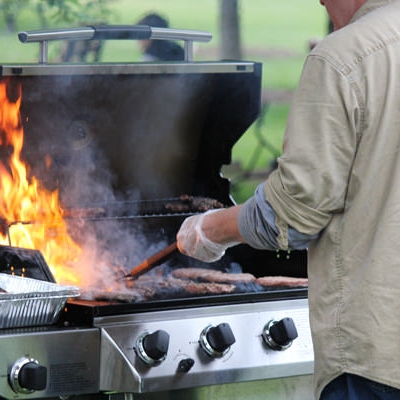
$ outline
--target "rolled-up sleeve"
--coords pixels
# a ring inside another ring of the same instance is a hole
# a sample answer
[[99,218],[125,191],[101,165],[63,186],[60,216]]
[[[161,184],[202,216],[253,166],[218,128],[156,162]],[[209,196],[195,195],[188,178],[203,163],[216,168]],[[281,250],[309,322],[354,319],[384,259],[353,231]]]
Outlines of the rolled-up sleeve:
[[[274,249],[283,248],[278,241],[279,232],[275,222],[276,220],[276,215],[269,203],[265,200],[264,191],[264,185],[260,184],[257,188],[254,195],[244,204],[239,213],[238,221],[239,231],[248,244],[253,247],[259,249],[276,250]],[[301,233],[290,227],[288,229],[288,242],[284,249],[295,249],[299,250],[306,249],[310,241],[318,236],[316,235],[309,235]]]
[[239,231],[248,244],[253,247],[259,249],[278,249],[278,243],[276,238],[278,233],[275,223],[275,213],[265,199],[263,191],[263,186],[259,185],[256,190],[254,196],[247,200],[243,205],[239,213],[238,222]]

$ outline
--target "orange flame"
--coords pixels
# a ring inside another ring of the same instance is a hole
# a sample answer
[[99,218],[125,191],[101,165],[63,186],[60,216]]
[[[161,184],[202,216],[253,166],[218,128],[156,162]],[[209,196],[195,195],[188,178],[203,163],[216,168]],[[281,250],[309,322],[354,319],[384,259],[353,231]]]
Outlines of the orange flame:
[[58,191],[49,191],[42,187],[35,176],[29,177],[29,168],[21,159],[21,152],[23,147],[24,135],[20,112],[21,98],[21,87],[18,88],[18,99],[14,102],[9,100],[7,93],[7,86],[5,82],[0,82],[0,147],[10,151],[10,155],[0,159],[0,219],[9,227],[8,232],[0,232],[0,244],[38,250],[42,253],[57,282],[67,284],[77,284],[80,280],[72,266],[79,260],[82,250],[78,244],[73,241],[68,232],[67,224],[63,217],[63,211],[60,204]]

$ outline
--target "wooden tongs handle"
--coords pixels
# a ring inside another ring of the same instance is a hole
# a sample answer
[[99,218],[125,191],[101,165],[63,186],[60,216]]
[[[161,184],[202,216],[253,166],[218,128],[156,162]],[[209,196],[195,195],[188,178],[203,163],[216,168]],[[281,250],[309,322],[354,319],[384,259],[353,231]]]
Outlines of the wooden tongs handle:
[[152,268],[158,265],[165,260],[177,250],[177,241],[164,248],[148,258],[138,265],[131,269],[131,271],[123,277],[123,279],[136,277],[146,272]]

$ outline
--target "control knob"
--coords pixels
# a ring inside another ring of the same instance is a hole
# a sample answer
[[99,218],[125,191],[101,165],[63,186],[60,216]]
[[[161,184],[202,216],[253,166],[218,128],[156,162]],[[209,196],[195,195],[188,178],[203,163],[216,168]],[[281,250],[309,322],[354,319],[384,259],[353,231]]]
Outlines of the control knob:
[[200,336],[200,346],[209,356],[214,357],[223,357],[230,349],[230,347],[236,340],[230,327],[228,323],[222,323],[216,326],[209,325],[203,330]]
[[168,351],[169,343],[169,337],[168,333],[162,330],[158,330],[152,333],[146,332],[139,336],[137,340],[135,349],[138,356],[142,361],[151,366],[159,363],[165,360]]
[[264,327],[263,331],[262,336],[265,342],[268,346],[274,350],[285,350],[290,347],[294,339],[298,337],[297,329],[292,318],[284,318],[278,321],[272,320]]
[[185,358],[187,359],[183,359],[179,362],[177,371],[180,372],[185,373],[189,372],[192,367],[194,366],[195,361],[191,358]]
[[46,388],[47,380],[47,368],[40,365],[38,361],[32,358],[24,357],[16,361],[12,367],[10,373],[10,384],[13,390],[17,393],[31,393],[38,390],[43,390]]

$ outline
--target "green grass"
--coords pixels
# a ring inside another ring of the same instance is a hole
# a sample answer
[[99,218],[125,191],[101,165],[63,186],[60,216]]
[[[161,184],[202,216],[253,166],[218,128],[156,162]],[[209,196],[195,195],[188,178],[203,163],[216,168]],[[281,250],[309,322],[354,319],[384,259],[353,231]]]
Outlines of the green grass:
[[[293,90],[297,85],[303,63],[308,52],[308,43],[310,39],[321,38],[325,35],[327,28],[327,20],[324,8],[315,0],[239,0],[241,35],[241,41],[244,59],[261,62],[263,66],[263,90]],[[110,0],[109,5],[112,11],[107,22],[111,24],[133,24],[149,11],[158,12],[168,17],[171,27],[183,29],[192,29],[210,31],[214,36],[210,43],[195,45],[195,60],[218,60],[220,36],[219,29],[219,0],[190,1],[186,0]],[[289,108],[288,104],[271,104],[262,121],[256,121],[236,144],[233,150],[233,164],[226,174],[232,179],[233,195],[237,202],[241,202],[251,195],[258,181],[243,178],[243,172],[250,168],[265,171],[280,151],[286,120]],[[0,20],[0,62],[37,62],[38,52],[38,44],[22,44],[18,41],[16,33],[11,34],[6,31],[2,20]],[[129,41],[110,41],[103,47],[102,62],[125,62],[138,61],[140,54],[137,43]],[[31,9],[26,8],[18,16],[18,30],[41,29],[38,21]],[[49,58],[57,58],[60,43],[54,43],[49,46]],[[254,153],[255,149],[259,149],[259,153]],[[68,24],[59,27],[72,26]]]
[[232,194],[236,202],[240,203],[246,200],[253,192],[258,183],[265,179],[271,165],[281,152],[285,123],[289,109],[289,105],[283,104],[271,104],[265,111],[264,115],[252,125],[236,144],[233,149],[232,156],[232,166],[225,166],[222,173],[231,180],[232,188]]

